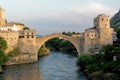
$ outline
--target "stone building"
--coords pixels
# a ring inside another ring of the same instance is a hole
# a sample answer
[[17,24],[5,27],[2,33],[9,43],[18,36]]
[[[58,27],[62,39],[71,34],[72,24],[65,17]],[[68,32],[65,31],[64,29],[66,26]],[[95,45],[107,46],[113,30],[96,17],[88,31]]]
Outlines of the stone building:
[[110,21],[109,16],[108,16],[104,14],[102,14],[98,15],[95,19],[94,17],[94,27],[90,28],[85,30],[84,35],[84,52],[86,53],[91,52],[92,49],[98,49],[104,45],[111,44],[112,44],[113,40],[113,34],[115,33],[113,29],[113,28],[110,27]]
[[5,10],[0,7],[0,26],[5,26],[6,22],[6,19]]
[[0,7],[0,31],[16,31],[23,30],[24,26],[25,25],[21,23],[11,22],[8,23],[6,19],[6,17],[5,10]]

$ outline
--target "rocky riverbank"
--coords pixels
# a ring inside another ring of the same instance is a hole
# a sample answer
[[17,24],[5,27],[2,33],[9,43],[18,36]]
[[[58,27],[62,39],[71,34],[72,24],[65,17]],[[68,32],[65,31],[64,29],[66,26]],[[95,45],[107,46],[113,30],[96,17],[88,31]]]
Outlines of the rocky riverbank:
[[46,45],[43,45],[39,50],[38,55],[39,57],[47,55],[49,55],[50,51],[49,49],[44,46]]
[[3,70],[1,65],[0,68],[0,73],[3,73]]

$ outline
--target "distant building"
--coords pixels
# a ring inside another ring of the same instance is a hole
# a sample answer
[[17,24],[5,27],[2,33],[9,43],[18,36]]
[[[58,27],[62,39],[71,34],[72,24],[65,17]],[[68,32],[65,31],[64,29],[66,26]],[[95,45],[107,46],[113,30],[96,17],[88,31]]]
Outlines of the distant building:
[[106,14],[101,14],[99,15],[95,18],[94,19],[94,27],[92,28],[86,29],[84,33],[84,38],[83,36],[84,40],[84,50],[85,52],[89,52],[93,49],[97,49],[103,46],[104,45],[112,44],[113,40],[113,36],[115,38],[116,35],[112,35],[116,33],[114,32],[113,28],[110,27],[110,21],[109,16],[104,15]]
[[24,26],[24,24],[20,23],[13,22],[7,23],[6,17],[5,10],[0,7],[0,31],[16,31],[23,30]]
[[0,7],[0,26],[5,26],[6,24],[6,19],[5,10]]
[[7,22],[5,14],[5,10],[0,7],[0,36],[2,37],[7,41],[8,47],[6,51],[6,53],[10,52],[11,51],[15,48],[18,47],[22,50],[20,45],[19,47],[19,44],[24,45],[24,43],[21,43],[21,38],[23,42],[27,41],[26,42],[28,45],[27,40],[28,40],[32,42],[34,38],[35,40],[36,36],[36,31],[34,30],[23,30],[24,26],[25,28],[24,24],[15,22]]

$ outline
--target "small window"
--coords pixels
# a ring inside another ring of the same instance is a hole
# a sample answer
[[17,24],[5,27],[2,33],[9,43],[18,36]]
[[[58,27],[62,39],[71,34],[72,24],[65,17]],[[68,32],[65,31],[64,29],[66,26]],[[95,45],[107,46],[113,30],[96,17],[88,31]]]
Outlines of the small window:
[[93,38],[93,33],[92,36]]
[[103,17],[102,20],[103,21],[104,21]]
[[97,36],[95,33],[95,38]]
[[34,38],[34,36],[31,37]]
[[87,34],[87,37],[89,37],[89,34]]
[[29,38],[29,36],[26,37]]

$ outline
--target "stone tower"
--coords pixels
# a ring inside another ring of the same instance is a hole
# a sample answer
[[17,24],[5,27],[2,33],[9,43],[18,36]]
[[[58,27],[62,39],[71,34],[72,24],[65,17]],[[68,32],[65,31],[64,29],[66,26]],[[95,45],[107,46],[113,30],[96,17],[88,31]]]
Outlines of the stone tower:
[[103,45],[112,44],[112,36],[113,32],[114,32],[112,28],[110,28],[110,21],[109,16],[108,16],[104,14],[100,14],[99,16],[94,19],[94,26],[98,32],[99,36],[98,40],[100,45]]
[[6,22],[5,10],[0,7],[0,27],[3,26],[5,26]]

